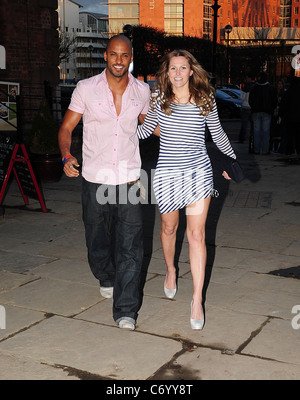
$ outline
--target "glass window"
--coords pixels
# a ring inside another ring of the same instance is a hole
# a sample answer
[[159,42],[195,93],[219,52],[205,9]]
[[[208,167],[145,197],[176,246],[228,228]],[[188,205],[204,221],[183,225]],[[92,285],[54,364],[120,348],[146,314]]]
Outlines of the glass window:
[[165,4],[164,9],[164,14],[165,18],[182,18],[183,14],[183,7],[182,5],[170,4]]
[[121,4],[128,3],[132,3],[139,4],[139,1],[137,0],[108,0],[108,4],[111,5]]
[[183,34],[183,20],[181,19],[165,19],[164,24],[164,26],[166,33],[170,34],[181,35]]
[[176,4],[176,3],[183,4],[183,0],[165,0],[165,4],[169,3]]
[[138,16],[138,6],[136,5],[123,5],[119,4],[121,5],[112,5],[110,8],[110,18],[137,18]]
[[204,5],[203,10],[203,17],[206,18],[210,18],[212,13],[212,10],[210,6],[206,5]]
[[110,19],[109,24],[109,33],[111,34],[115,34],[122,33],[123,31],[123,26],[129,23],[133,25],[137,25],[139,24],[139,20],[137,19],[129,19],[131,20],[125,19]]

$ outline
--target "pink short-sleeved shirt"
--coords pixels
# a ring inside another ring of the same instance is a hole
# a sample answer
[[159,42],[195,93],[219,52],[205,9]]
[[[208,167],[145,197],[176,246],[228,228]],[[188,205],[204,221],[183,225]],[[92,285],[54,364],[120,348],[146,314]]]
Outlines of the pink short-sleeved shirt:
[[102,73],[93,77],[79,81],[72,95],[69,110],[82,114],[83,118],[82,175],[88,182],[116,185],[136,180],[140,175],[141,162],[139,148],[139,141],[137,135],[138,114],[146,114],[149,106],[150,92],[148,84],[136,79],[128,72],[129,83],[122,97],[122,104],[121,113],[117,115],[113,99],[113,95],[108,85],[105,70]]

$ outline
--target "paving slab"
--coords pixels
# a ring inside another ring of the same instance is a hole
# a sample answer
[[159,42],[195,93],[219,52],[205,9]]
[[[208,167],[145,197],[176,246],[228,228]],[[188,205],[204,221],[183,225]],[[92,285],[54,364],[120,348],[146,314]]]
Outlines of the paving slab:
[[99,291],[98,287],[81,284],[74,282],[59,280],[44,278],[37,278],[23,286],[13,289],[8,292],[0,294],[0,304],[4,305],[7,304],[28,308],[39,311],[61,315],[70,316],[76,314],[103,299],[99,295]]
[[0,329],[0,341],[11,336],[16,334],[22,330],[27,329],[45,318],[45,313],[29,309],[9,305],[5,305],[5,329]]
[[15,273],[7,271],[0,270],[0,293],[2,293],[18,287],[32,280],[33,279],[31,275],[27,275],[19,273]]
[[33,360],[29,357],[21,357],[15,354],[4,354],[0,352],[0,361],[1,365],[0,376],[0,380],[5,381],[46,381],[44,380],[55,381],[80,380],[80,377],[73,374],[71,369],[61,367],[57,365],[48,365],[40,361]]
[[86,259],[84,261],[79,259],[73,260],[75,259],[70,260],[65,258],[54,261],[50,264],[45,264],[32,269],[31,271],[32,275],[53,279],[79,283],[91,285],[99,288],[99,284],[93,275]]
[[[259,334],[243,349],[242,354],[248,354],[270,359],[275,359],[279,361],[292,364],[300,368],[300,357],[299,359],[300,350],[299,329],[293,329],[292,325],[290,320],[276,319],[271,319],[263,328]],[[274,343],[277,346],[275,355]]]
[[[300,367],[296,365],[269,360],[265,360],[258,357],[224,353],[218,350],[214,350],[203,348],[192,348],[179,357],[161,373],[156,376],[159,379],[168,381],[171,380],[188,380],[193,382],[197,385],[197,381],[202,380],[248,380],[267,381],[271,380],[275,381],[280,380],[300,380]],[[202,386],[199,383],[197,387]]]
[[44,256],[24,255],[23,253],[19,253],[11,251],[1,251],[0,249],[1,268],[7,271],[23,273],[24,272],[30,271],[31,268],[44,264],[50,263],[55,260],[55,258],[43,257]]
[[75,370],[81,371],[112,379],[147,379],[172,358],[174,354],[180,351],[182,347],[179,342],[136,332],[121,330],[117,327],[108,327],[93,323],[62,317],[54,316],[23,332],[1,343],[1,352],[7,355],[18,354],[19,357],[26,357],[32,360],[42,362],[48,365],[56,365],[71,367]]

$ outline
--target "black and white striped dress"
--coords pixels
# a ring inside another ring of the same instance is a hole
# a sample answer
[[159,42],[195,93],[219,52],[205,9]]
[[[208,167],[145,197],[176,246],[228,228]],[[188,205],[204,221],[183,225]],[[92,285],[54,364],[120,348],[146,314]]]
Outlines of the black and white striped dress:
[[227,155],[236,158],[227,136],[220,123],[215,101],[213,109],[207,116],[200,115],[198,107],[193,103],[183,104],[172,103],[170,107],[172,111],[172,115],[166,115],[160,108],[159,100],[156,100],[154,110],[150,107],[143,124],[138,126],[138,138],[143,139],[149,137],[153,132],[157,124],[159,124],[160,134],[160,147],[158,160],[153,182],[154,192],[161,214],[180,209],[212,195],[213,191],[213,173],[205,142],[205,122],[209,129],[213,140],[220,150]]

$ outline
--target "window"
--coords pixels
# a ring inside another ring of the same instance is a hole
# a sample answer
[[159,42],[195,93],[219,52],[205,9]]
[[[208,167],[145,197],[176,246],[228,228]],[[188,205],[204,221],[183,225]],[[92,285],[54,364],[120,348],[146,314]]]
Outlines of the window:
[[184,34],[183,33],[183,20],[181,19],[165,19],[164,24],[165,31],[169,34],[180,35]]
[[206,18],[210,18],[212,13],[212,10],[210,6],[206,5],[204,5],[203,10],[203,17]]
[[166,4],[164,8],[164,14],[165,18],[182,18],[183,11],[182,6],[183,5],[170,4]]
[[179,35],[183,35],[183,0],[165,0],[164,11],[164,16],[165,18],[164,23],[164,27],[165,31],[169,34]]
[[138,6],[136,5],[125,5],[121,4],[119,5],[112,5],[110,8],[110,18],[137,18],[138,14]]

